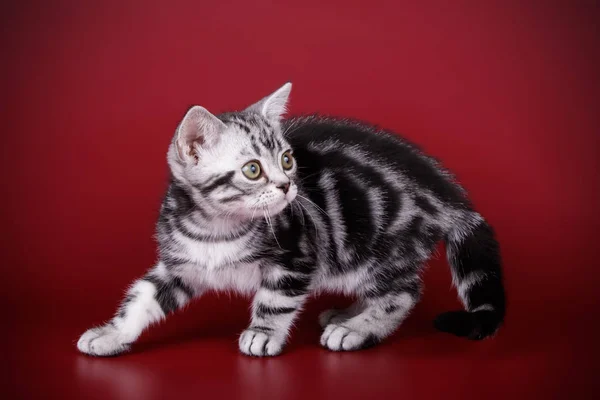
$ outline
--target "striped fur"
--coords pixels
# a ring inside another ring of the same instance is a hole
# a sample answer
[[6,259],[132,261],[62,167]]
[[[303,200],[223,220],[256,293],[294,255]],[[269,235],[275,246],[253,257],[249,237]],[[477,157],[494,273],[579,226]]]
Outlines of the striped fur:
[[[435,323],[440,330],[477,340],[494,334],[504,318],[505,306],[499,251],[492,229],[472,206],[465,193],[446,170],[415,146],[398,136],[358,122],[316,116],[282,119],[291,85],[287,85],[245,110],[214,116],[200,106],[191,109],[180,124],[167,155],[173,177],[162,206],[157,226],[160,261],[141,279],[133,283],[112,321],[84,333],[78,343],[79,350],[90,355],[113,355],[127,350],[145,328],[209,290],[230,290],[254,294],[250,326],[239,338],[240,351],[251,356],[272,356],[282,352],[289,331],[309,295],[326,291],[356,296],[357,302],[345,310],[327,310],[318,318],[324,329],[320,344],[333,351],[354,350],[375,345],[396,330],[419,299],[421,291],[420,272],[440,241],[445,239],[454,281],[466,310],[441,314]],[[241,170],[248,161],[259,162],[262,172],[258,179],[248,179]],[[287,150],[293,151],[294,167],[285,170],[281,160]]]

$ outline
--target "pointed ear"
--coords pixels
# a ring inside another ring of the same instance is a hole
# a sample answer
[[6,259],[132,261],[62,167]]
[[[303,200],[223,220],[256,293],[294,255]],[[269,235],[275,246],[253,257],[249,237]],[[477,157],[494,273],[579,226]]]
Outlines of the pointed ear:
[[279,122],[286,111],[286,106],[292,86],[292,85],[289,81],[272,94],[264,98],[246,109],[246,111],[258,113],[270,120]]
[[219,139],[220,134],[226,129],[226,125],[215,116],[204,108],[199,106],[193,106],[186,114],[179,126],[176,134],[175,143],[179,157],[183,160],[193,160],[197,157],[196,150],[197,146],[204,147],[209,147],[214,145]]

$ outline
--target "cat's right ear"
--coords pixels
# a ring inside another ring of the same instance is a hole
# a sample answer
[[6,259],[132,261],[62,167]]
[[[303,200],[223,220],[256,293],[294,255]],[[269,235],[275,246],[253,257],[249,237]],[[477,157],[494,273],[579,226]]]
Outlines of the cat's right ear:
[[203,107],[197,106],[193,106],[186,114],[178,127],[175,139],[175,144],[179,158],[183,161],[193,161],[197,162],[197,151],[199,147],[208,148],[216,144],[221,134],[226,128],[225,124]]
[[292,86],[291,82],[288,82],[276,91],[263,99],[247,108],[246,111],[257,113],[262,115],[272,121],[279,123],[286,111],[286,107]]

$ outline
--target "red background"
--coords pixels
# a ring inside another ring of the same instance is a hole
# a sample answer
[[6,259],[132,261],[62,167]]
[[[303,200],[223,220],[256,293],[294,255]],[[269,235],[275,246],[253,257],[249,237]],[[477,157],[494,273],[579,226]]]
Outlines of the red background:
[[[599,11],[593,1],[554,2],[518,1],[304,1],[293,6],[264,1],[164,2],[164,6],[147,1],[63,1],[3,3],[1,7],[2,85],[1,207],[3,351],[2,391],[14,398],[166,398],[177,394],[189,397],[291,398],[384,397],[405,398],[539,398],[590,397],[598,334],[598,258],[594,252],[599,223],[600,90]],[[444,258],[433,261],[425,276],[425,297],[397,334],[377,348],[359,353],[333,354],[319,348],[316,315],[322,308],[348,300],[331,299],[312,301],[299,323],[286,353],[277,359],[253,359],[237,354],[236,338],[248,321],[248,300],[226,295],[207,297],[143,336],[130,355],[111,359],[95,359],[78,354],[74,345],[79,333],[111,316],[125,287],[155,261],[153,229],[167,176],[165,152],[174,128],[189,105],[200,104],[215,112],[243,107],[292,80],[292,113],[318,112],[357,117],[403,133],[455,171],[484,215],[496,227],[503,251],[509,306],[506,324],[495,339],[476,343],[435,332],[430,323],[437,313],[458,307]]]

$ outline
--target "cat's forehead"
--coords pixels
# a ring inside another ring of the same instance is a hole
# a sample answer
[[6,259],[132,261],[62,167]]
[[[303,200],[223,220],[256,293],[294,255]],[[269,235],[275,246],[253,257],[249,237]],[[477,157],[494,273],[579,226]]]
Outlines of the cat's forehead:
[[260,157],[277,153],[289,149],[289,145],[283,137],[279,126],[269,121],[258,114],[245,112],[222,114],[218,117],[228,126],[227,134],[239,144],[243,144],[239,150],[245,153],[252,154]]

